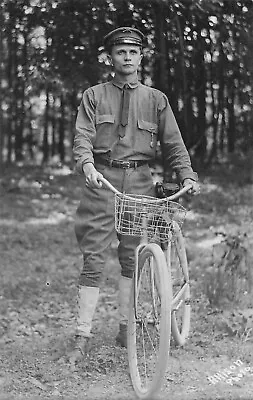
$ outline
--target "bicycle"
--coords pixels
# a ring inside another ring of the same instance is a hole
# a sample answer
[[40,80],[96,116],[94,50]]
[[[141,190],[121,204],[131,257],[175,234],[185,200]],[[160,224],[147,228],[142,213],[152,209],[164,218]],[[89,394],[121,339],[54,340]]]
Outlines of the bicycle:
[[160,199],[154,197],[121,193],[104,178],[100,181],[115,193],[115,230],[121,234],[139,236],[141,240],[135,251],[135,269],[130,300],[127,338],[128,358],[131,381],[136,394],[141,399],[147,399],[153,397],[161,389],[166,370],[169,355],[171,332],[177,344],[183,346],[190,331],[190,291],[187,258],[182,234],[180,226],[184,219],[186,211],[176,200],[190,189],[190,185],[183,188],[176,193],[168,197]]

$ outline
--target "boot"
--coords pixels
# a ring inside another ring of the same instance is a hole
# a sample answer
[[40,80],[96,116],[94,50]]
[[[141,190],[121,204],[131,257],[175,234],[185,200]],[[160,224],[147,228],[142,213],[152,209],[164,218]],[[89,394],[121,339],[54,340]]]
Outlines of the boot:
[[129,305],[130,295],[132,283],[132,279],[127,277],[121,276],[119,283],[119,312],[120,316],[119,331],[117,336],[116,337],[116,343],[122,347],[127,347],[127,325],[128,321]]
[[69,352],[68,357],[69,362],[73,365],[79,361],[81,361],[88,352],[89,348],[89,339],[91,338],[87,337],[78,335],[76,335],[74,339],[74,344],[73,349]]
[[95,311],[96,306],[99,296],[99,287],[94,287],[80,286],[78,292],[78,312],[76,332],[74,348],[69,354],[69,360],[72,364],[82,359],[88,350],[89,339],[91,336],[92,321]]

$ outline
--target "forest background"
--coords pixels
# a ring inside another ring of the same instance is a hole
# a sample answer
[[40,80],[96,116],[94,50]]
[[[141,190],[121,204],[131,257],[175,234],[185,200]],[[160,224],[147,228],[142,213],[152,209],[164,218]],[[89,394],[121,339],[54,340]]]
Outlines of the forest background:
[[[111,255],[103,275],[98,306],[95,314],[90,354],[73,371],[64,358],[73,337],[76,312],[77,284],[83,261],[74,234],[75,212],[82,194],[83,177],[75,175],[72,151],[76,113],[83,91],[90,86],[111,79],[110,68],[103,47],[103,36],[118,26],[133,26],[145,33],[144,58],[139,74],[141,82],[162,90],[168,97],[200,181],[201,195],[181,199],[188,211],[183,228],[190,271],[192,315],[190,336],[184,348],[177,348],[172,338],[168,369],[162,394],[162,399],[185,400],[252,400],[253,384],[253,269],[253,111],[253,0],[247,0],[17,0],[0,0],[0,288],[0,400],[73,399],[130,400],[135,398],[129,377],[126,350],[116,346],[115,342],[118,326],[118,285],[120,269],[117,257],[117,239],[112,244]],[[161,156],[158,148],[157,163],[152,171],[155,179],[162,179]],[[218,373],[233,370],[228,381]]]
[[170,0],[136,1],[116,0],[70,0],[16,0],[2,0],[1,5],[1,35],[0,39],[1,79],[0,115],[1,139],[0,163],[26,161],[26,162],[45,163],[53,159],[63,162],[70,162],[76,114],[82,93],[87,87],[110,79],[110,71],[103,48],[103,36],[118,26],[135,26],[145,34],[144,60],[140,73],[141,82],[162,90],[168,97],[180,127],[184,139],[194,161],[199,167],[221,160],[234,153],[246,155],[252,147],[253,114],[252,109],[253,96],[252,89],[253,63],[253,5],[251,0],[238,1]]

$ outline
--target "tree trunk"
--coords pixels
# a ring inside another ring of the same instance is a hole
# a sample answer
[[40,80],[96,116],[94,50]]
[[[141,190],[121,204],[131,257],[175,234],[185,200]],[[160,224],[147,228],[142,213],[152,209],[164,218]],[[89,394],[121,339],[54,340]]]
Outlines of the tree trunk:
[[14,124],[15,146],[14,145],[15,151],[15,161],[20,161],[23,159],[22,150],[23,143],[22,128],[21,122],[22,118],[21,111],[19,107],[21,99],[21,95],[22,79],[19,75],[19,68],[20,66],[18,56],[19,52],[18,43],[18,33],[15,28],[15,33],[13,36],[13,45],[14,43],[13,52],[13,61],[14,83],[13,87],[14,93],[13,99],[14,103],[14,113],[13,118]]
[[[1,87],[2,89],[3,71],[3,31],[4,30],[0,29],[0,171],[2,171],[3,159],[3,153],[4,135],[3,116],[2,105],[3,99],[2,92]],[[3,4],[0,4],[0,25],[2,28],[4,23],[3,14]]]
[[182,78],[182,89],[183,111],[183,136],[187,146],[189,143],[189,139],[191,136],[191,124],[189,123],[188,112],[191,107],[190,101],[190,97],[188,93],[188,84],[187,80],[185,64],[184,47],[184,40],[183,33],[181,28],[180,21],[178,15],[176,15],[176,21],[178,34],[179,38],[180,66],[180,70]]
[[235,112],[234,104],[235,98],[234,81],[233,76],[232,76],[228,83],[228,97],[227,101],[228,117],[228,151],[229,153],[233,153],[235,149],[235,117],[234,110]]
[[[71,149],[73,148],[75,132],[75,126],[77,111],[77,105],[78,107],[77,100],[77,89],[75,85],[74,86],[71,95],[70,99],[71,117],[70,125],[71,143]],[[73,153],[71,150],[71,163],[74,164]]]
[[12,30],[14,29],[15,21],[12,21],[12,23],[8,25],[7,34],[7,52],[8,50],[7,71],[6,69],[7,76],[8,88],[9,96],[7,97],[8,101],[7,120],[6,124],[7,146],[7,162],[11,164],[12,158],[12,152],[13,148],[12,139],[14,135],[14,92],[13,88],[14,84],[13,79],[13,52],[14,54],[13,43]]
[[65,148],[64,144],[65,132],[65,101],[64,96],[62,93],[61,98],[60,114],[59,121],[59,138],[58,149],[60,157],[61,162],[64,162],[65,158]]
[[52,135],[52,139],[51,154],[53,157],[56,153],[56,120],[56,107],[55,102],[56,104],[55,98],[55,96],[53,100],[52,113],[51,119]]
[[33,149],[34,143],[33,131],[32,118],[32,106],[30,106],[28,110],[29,119],[29,123],[28,125],[29,129],[27,137],[27,144],[29,153],[31,160],[34,160],[34,147]]
[[167,10],[163,2],[154,3],[155,15],[155,34],[156,50],[157,54],[155,60],[155,69],[154,67],[155,75],[154,77],[155,81],[155,87],[162,91],[167,95],[168,93],[167,61],[166,46],[166,32],[167,34],[166,25],[166,16]]
[[49,157],[49,146],[48,139],[49,121],[49,111],[50,107],[49,100],[49,88],[47,83],[46,86],[46,104],[44,118],[44,124],[43,143],[43,147],[42,145],[43,151],[43,163],[47,162]]

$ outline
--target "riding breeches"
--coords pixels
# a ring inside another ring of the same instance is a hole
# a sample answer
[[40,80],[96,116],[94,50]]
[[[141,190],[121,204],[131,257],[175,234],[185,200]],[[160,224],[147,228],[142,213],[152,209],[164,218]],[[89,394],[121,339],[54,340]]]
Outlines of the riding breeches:
[[[75,230],[77,240],[81,251],[83,255],[83,268],[80,277],[80,285],[93,286],[99,286],[103,269],[107,260],[109,247],[112,241],[116,239],[114,219],[114,195],[109,189],[104,186],[98,189],[90,189],[85,186],[85,179],[83,175],[81,179],[83,187],[82,198],[76,213]],[[121,192],[154,196],[154,188],[151,173],[148,164],[135,168],[125,169],[120,169],[97,164],[96,169],[114,186]],[[131,278],[134,270],[135,260],[135,249],[140,240],[138,237],[118,234],[119,245],[118,246],[118,256],[121,267],[121,272],[122,276]]]

